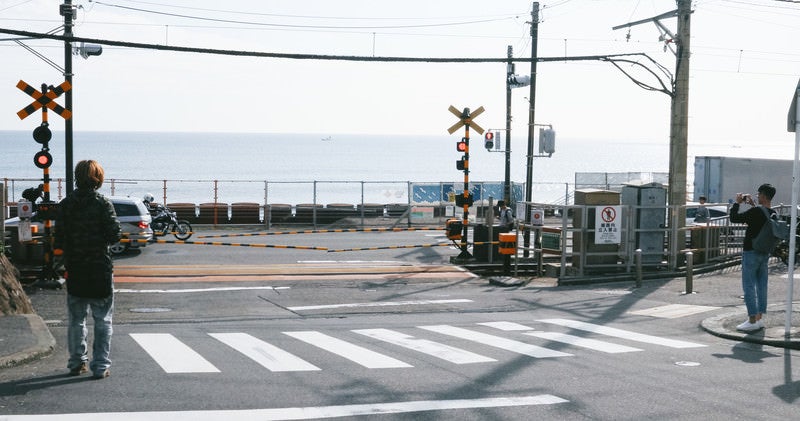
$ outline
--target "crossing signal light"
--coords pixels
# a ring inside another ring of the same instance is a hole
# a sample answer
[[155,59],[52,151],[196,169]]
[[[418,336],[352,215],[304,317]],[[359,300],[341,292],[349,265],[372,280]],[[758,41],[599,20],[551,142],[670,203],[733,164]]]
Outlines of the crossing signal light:
[[34,163],[37,167],[41,169],[45,169],[50,167],[53,161],[51,154],[45,150],[43,150],[35,154],[34,159]]
[[52,133],[48,126],[48,122],[43,122],[40,126],[35,128],[33,132],[33,137],[36,142],[45,145],[50,141],[52,137]]
[[459,152],[466,153],[467,151],[467,142],[466,138],[462,138],[462,140],[458,141],[456,150]]
[[493,149],[494,145],[494,132],[490,131],[486,131],[485,136],[485,146],[487,150],[489,150]]
[[462,158],[462,159],[456,161],[456,166],[457,170],[465,170],[466,168],[466,163],[465,159]]

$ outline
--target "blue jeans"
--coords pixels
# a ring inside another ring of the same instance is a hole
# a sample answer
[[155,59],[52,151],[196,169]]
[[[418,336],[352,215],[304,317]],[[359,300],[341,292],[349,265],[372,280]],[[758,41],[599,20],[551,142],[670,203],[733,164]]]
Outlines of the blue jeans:
[[769,254],[752,251],[744,251],[742,255],[742,286],[744,294],[744,299],[749,317],[766,312],[768,289],[768,264]]
[[88,361],[87,338],[88,330],[85,322],[90,308],[94,322],[94,334],[92,360],[88,368],[95,374],[100,374],[111,366],[110,353],[110,345],[112,333],[113,295],[102,299],[83,298],[67,294],[68,316],[68,350],[69,354],[68,369],[73,369]]

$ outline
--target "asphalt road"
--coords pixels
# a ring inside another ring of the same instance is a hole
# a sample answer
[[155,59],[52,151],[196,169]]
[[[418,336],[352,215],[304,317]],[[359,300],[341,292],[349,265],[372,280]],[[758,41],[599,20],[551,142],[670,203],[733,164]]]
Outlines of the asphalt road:
[[[452,271],[441,277],[388,273],[365,264],[338,262],[356,268],[327,277],[299,274],[201,279],[179,277],[117,284],[111,378],[97,381],[66,376],[64,291],[38,290],[30,296],[59,344],[48,359],[0,371],[0,420],[38,420],[315,419],[337,417],[345,419],[488,420],[794,419],[800,394],[798,352],[723,340],[703,332],[698,325],[703,319],[739,306],[738,287],[704,279],[703,290],[716,292],[682,297],[683,280],[651,282],[636,290],[625,284],[560,287],[537,281],[522,287],[500,288],[466,272]],[[123,260],[131,264],[158,265],[160,253],[191,265],[240,260],[214,247],[190,249],[185,245],[153,245],[140,254]],[[282,253],[270,265],[311,265],[305,251],[245,249],[249,253]],[[389,254],[373,260],[400,260],[397,255]]]

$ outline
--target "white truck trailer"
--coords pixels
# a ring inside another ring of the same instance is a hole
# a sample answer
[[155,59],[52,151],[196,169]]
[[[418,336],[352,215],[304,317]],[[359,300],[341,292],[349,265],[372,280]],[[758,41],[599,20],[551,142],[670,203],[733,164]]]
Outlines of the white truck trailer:
[[786,160],[728,157],[718,157],[696,156],[694,166],[694,180],[693,201],[697,201],[700,196],[706,196],[709,203],[726,203],[735,198],[736,193],[741,192],[756,195],[758,186],[764,183],[770,183],[778,190],[772,201],[773,206],[781,204],[790,205],[791,199],[793,160]]

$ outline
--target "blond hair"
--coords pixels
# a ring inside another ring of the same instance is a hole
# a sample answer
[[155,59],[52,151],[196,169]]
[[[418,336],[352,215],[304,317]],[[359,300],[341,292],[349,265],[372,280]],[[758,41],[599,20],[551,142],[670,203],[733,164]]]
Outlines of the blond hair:
[[102,185],[104,180],[104,171],[101,165],[96,160],[82,160],[76,165],[74,173],[75,173],[75,182],[78,188],[89,188],[95,190],[99,189]]

